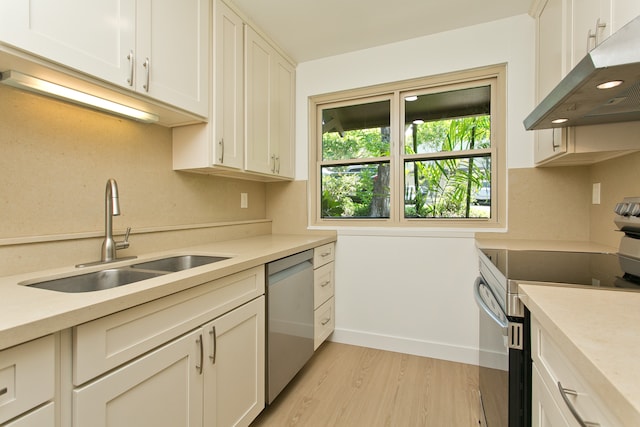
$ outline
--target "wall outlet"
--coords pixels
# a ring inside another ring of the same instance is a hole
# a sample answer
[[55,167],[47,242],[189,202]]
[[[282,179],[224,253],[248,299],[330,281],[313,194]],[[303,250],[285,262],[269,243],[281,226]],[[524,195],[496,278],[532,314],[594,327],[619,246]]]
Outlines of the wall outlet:
[[248,208],[248,193],[241,193],[240,207],[243,208]]
[[601,192],[601,183],[593,183],[592,192],[592,204],[600,204]]

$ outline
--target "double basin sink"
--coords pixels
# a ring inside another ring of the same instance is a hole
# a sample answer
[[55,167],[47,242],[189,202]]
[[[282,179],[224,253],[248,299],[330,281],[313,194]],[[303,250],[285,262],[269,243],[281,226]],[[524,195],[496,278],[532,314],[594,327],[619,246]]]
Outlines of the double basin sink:
[[108,289],[152,278],[229,259],[227,257],[196,255],[180,255],[138,263],[127,266],[106,269],[89,273],[76,275],[53,279],[40,280],[23,284],[30,287],[70,293],[89,292]]

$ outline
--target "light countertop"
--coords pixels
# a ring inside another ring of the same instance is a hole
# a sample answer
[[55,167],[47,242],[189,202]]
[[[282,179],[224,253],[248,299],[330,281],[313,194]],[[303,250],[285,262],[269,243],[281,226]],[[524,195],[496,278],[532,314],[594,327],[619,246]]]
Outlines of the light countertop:
[[591,387],[599,393],[599,397],[625,425],[640,426],[640,293],[622,291],[569,287],[558,287],[523,283],[519,284],[520,298],[543,327],[559,345]]
[[[122,261],[101,266],[78,269],[73,266],[12,276],[0,277],[0,350],[2,349],[156,299],[235,273],[337,240],[334,236],[304,235],[263,235],[241,239],[217,242],[210,244],[146,254],[134,260]],[[230,259],[110,289],[81,293],[66,293],[27,287],[19,283],[40,278],[52,278],[71,274],[86,273],[107,268],[124,266],[147,260],[182,254],[226,256]]]
[[586,241],[541,240],[498,239],[476,238],[476,244],[478,248],[502,249],[515,250],[534,250],[557,251],[585,252],[617,253],[617,248],[597,243]]

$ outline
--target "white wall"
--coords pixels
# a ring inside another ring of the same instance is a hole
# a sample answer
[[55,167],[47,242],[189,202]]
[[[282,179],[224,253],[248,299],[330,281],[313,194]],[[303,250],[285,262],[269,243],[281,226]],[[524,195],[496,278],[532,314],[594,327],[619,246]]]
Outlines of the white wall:
[[[470,290],[477,271],[473,234],[422,230],[339,231],[336,273],[336,330],[332,340],[477,364],[477,310]],[[308,96],[506,62],[508,66],[508,104],[507,163],[511,168],[532,166],[532,135],[524,130],[522,120],[533,107],[534,85],[534,21],[528,15],[516,17],[421,38],[299,64],[297,69],[296,178],[302,181],[308,179]]]

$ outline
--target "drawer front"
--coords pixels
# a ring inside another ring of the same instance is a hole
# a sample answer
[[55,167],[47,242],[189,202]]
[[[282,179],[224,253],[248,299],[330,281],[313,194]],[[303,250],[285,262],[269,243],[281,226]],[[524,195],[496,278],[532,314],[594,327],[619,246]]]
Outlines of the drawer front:
[[334,263],[330,262],[314,270],[314,309],[316,309],[330,298],[334,296]]
[[54,402],[51,402],[33,411],[6,424],[3,424],[3,427],[56,427],[55,410]]
[[80,325],[74,328],[73,362],[73,383],[77,386],[144,353],[165,343],[211,320],[264,293],[265,275],[264,266],[260,266],[213,281],[194,288]]
[[314,268],[317,268],[329,262],[334,261],[335,255],[335,243],[330,243],[319,247],[314,248],[314,256],[313,260]]
[[0,424],[54,398],[55,374],[55,342],[53,334],[4,350],[0,351]]
[[559,382],[566,391],[565,396],[585,422],[591,422],[598,423],[603,426],[620,426],[621,424],[609,411],[593,388],[591,388],[562,351],[558,345],[539,324],[536,320],[532,319],[531,329],[532,351],[532,357],[542,379],[548,388],[565,418],[573,425],[574,418],[559,388]]
[[318,348],[334,330],[335,326],[335,314],[334,299],[331,298],[314,311],[314,350]]

